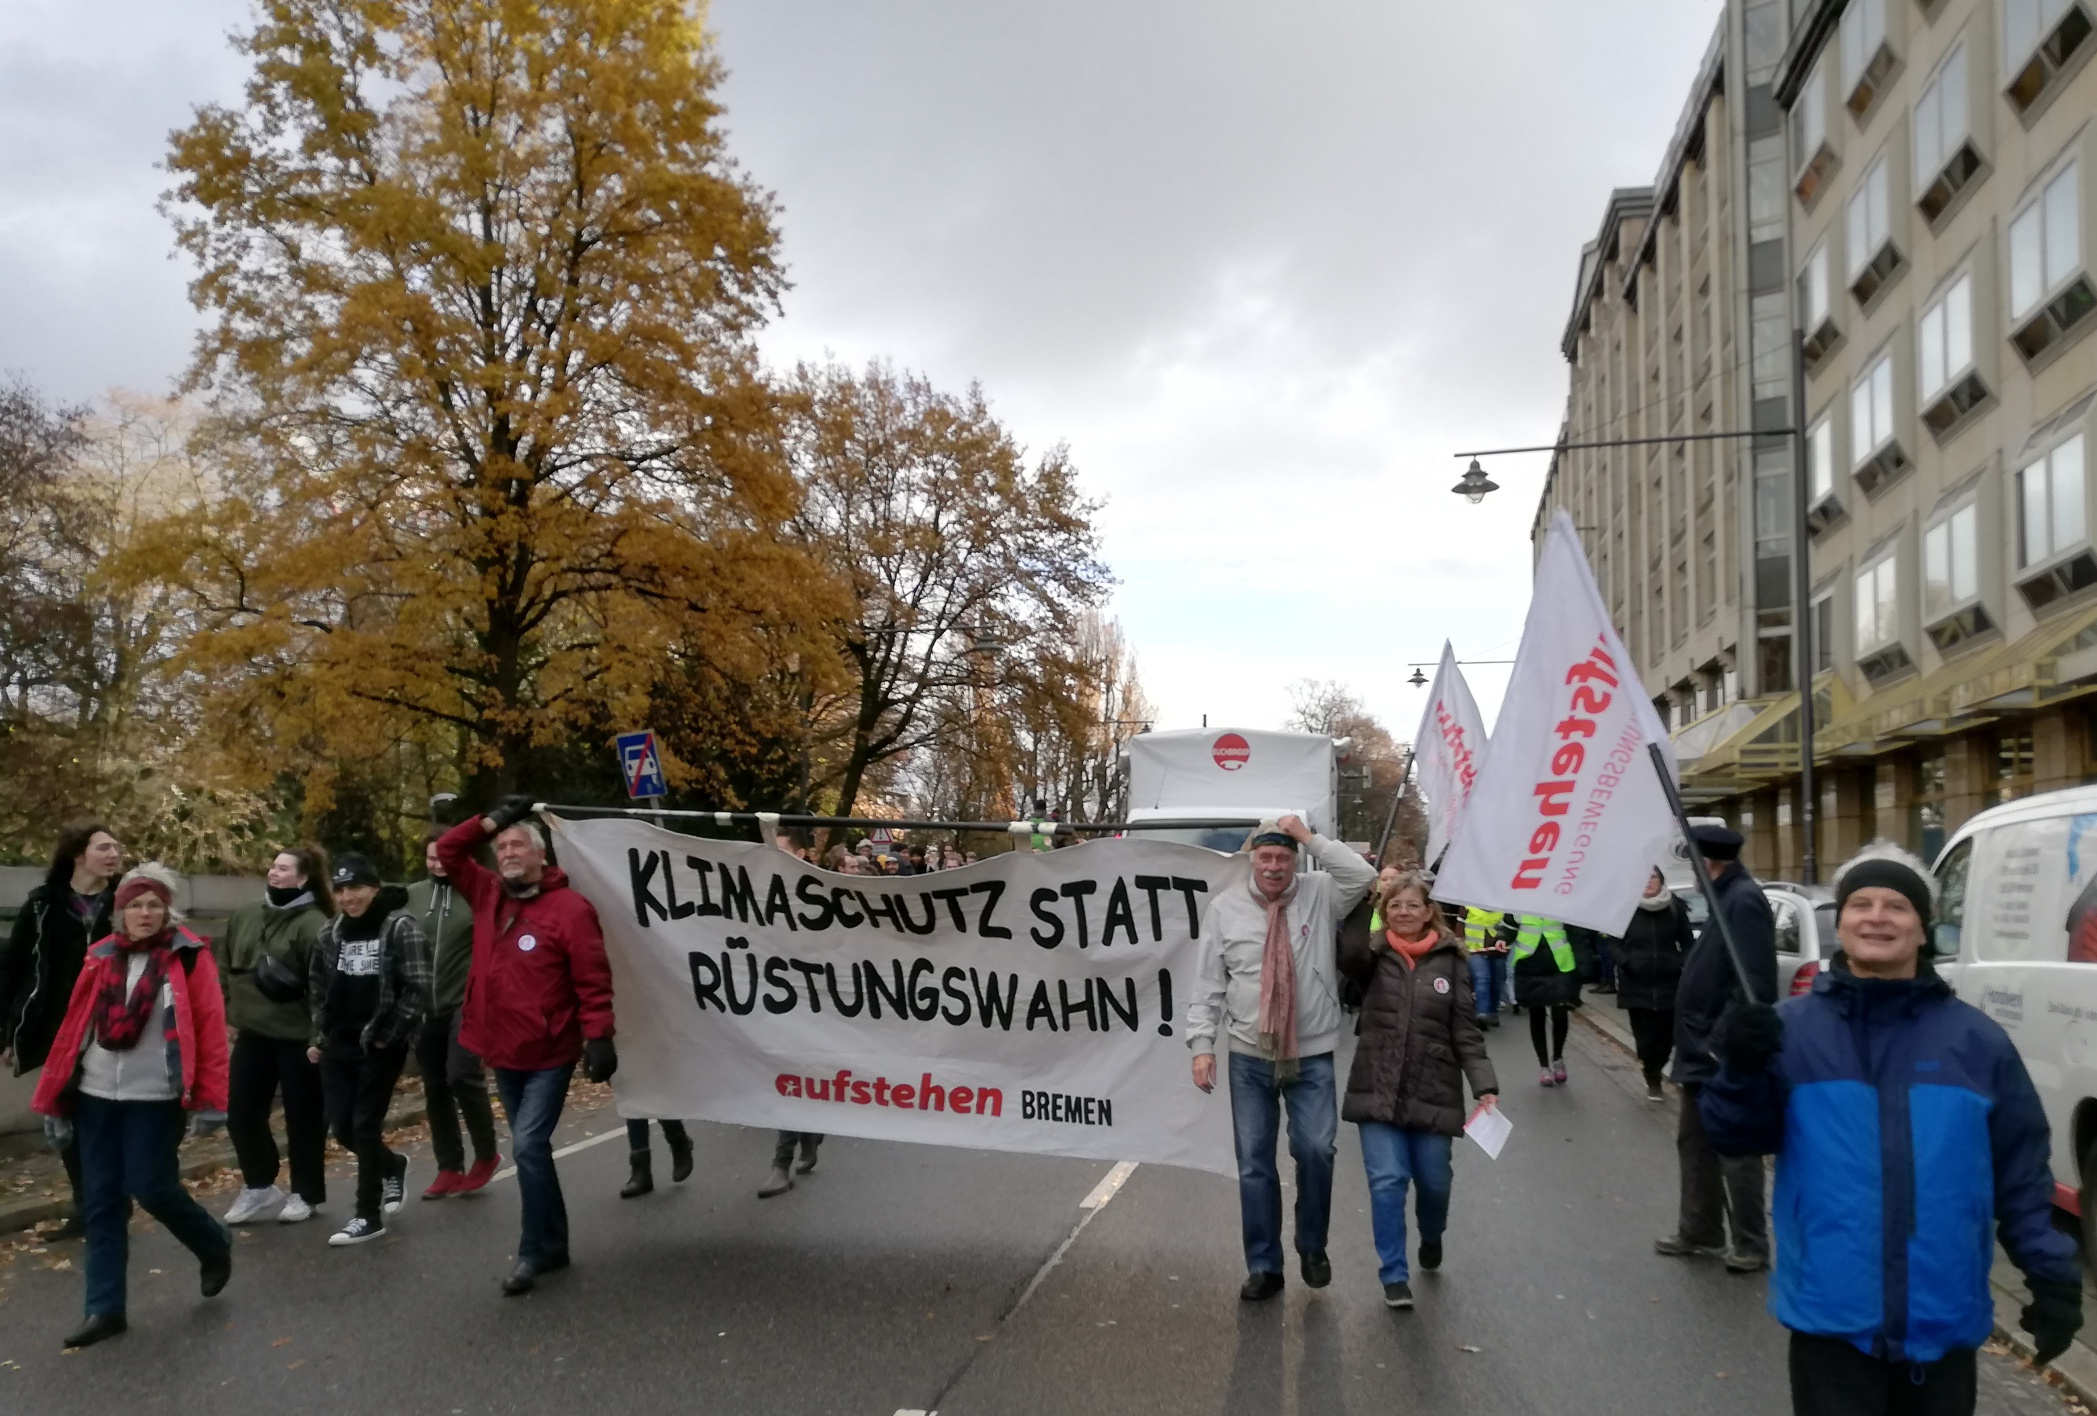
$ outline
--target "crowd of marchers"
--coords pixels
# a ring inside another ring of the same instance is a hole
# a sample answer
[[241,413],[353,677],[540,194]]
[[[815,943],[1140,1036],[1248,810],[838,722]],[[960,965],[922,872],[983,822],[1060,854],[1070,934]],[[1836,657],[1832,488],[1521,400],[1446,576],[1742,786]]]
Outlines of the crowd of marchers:
[[[1358,1124],[1380,1283],[1390,1308],[1413,1308],[1409,1261],[1440,1270],[1453,1191],[1451,1147],[1466,1125],[1465,1086],[1479,1108],[1495,1106],[1498,1084],[1483,1038],[1507,1007],[1527,1012],[1542,1088],[1565,1087],[1567,1019],[1587,978],[1599,975],[1629,1013],[1650,1101],[1665,1102],[1664,1072],[1679,1085],[1680,1222],[1653,1247],[1666,1258],[1720,1261],[1736,1275],[1773,1269],[1769,1307],[1791,1334],[1789,1373],[1797,1416],[1970,1416],[1977,1400],[1976,1352],[1995,1330],[1989,1271],[1997,1238],[2032,1293],[2020,1316],[2041,1366],[2063,1353],[2083,1322],[2080,1264],[2072,1240],[2053,1226],[2048,1124],[2019,1055],[1999,1025],[1952,994],[1926,952],[1938,892],[1928,867],[1901,848],[1879,841],[1840,868],[1834,884],[1840,954],[1807,992],[1776,1005],[1775,925],[1767,898],[1740,861],[1742,837],[1721,825],[1694,829],[1716,907],[1697,930],[1656,865],[1630,920],[1613,936],[1436,900],[1431,876],[1373,864],[1288,817],[1253,834],[1248,884],[1215,900],[1204,925],[1199,988],[1190,1014],[1194,1085],[1214,1088],[1221,1045],[1234,1116],[1248,1302],[1272,1299],[1286,1284],[1277,1149],[1284,1106],[1295,1177],[1294,1241],[1303,1282],[1316,1289],[1333,1281],[1327,1242],[1337,1121]],[[1342,1091],[1333,1065],[1349,1005],[1358,1006],[1355,1055]],[[1764,1155],[1776,1156],[1775,1248],[1764,1207]],[[1418,1246],[1409,1256],[1406,1203],[1410,1189]]]
[[[1226,1084],[1233,1115],[1248,1301],[1269,1300],[1285,1286],[1279,1146],[1284,1121],[1296,1169],[1293,1239],[1306,1285],[1333,1281],[1327,1242],[1338,1122],[1359,1127],[1379,1282],[1389,1307],[1412,1308],[1411,1267],[1442,1268],[1457,1136],[1500,1092],[1483,1037],[1507,1009],[1527,1012],[1542,1088],[1565,1087],[1567,1018],[1593,977],[1628,1010],[1650,1100],[1670,1067],[1679,1091],[1680,1222],[1655,1251],[1751,1274],[1773,1267],[1771,1310],[1792,1333],[1790,1370],[1796,1412],[1972,1412],[1976,1350],[1994,1329],[1989,1263],[1996,1237],[2031,1287],[2022,1320],[2042,1364],[2063,1352],[2083,1320],[2074,1243],[2052,1225],[2048,1126],[2023,1064],[2002,1028],[1952,995],[1925,950],[1938,894],[1927,866],[1880,842],[1841,867],[1834,884],[1839,955],[1808,991],[1777,1005],[1774,919],[1730,829],[1696,828],[1715,907],[1699,929],[1655,868],[1632,918],[1613,936],[1437,901],[1431,875],[1385,868],[1283,816],[1249,836],[1247,876],[1208,904],[1188,1022],[1194,1085]],[[376,1239],[405,1202],[409,1162],[383,1139],[390,1098],[411,1054],[423,1076],[436,1171],[423,1200],[475,1194],[500,1166],[488,1078],[507,1113],[522,1230],[501,1291],[520,1295],[570,1262],[568,1222],[551,1143],[575,1071],[603,1083],[617,1070],[611,978],[596,912],[550,860],[546,834],[521,796],[430,837],[422,882],[390,888],[364,857],[287,849],[272,861],[263,898],[235,914],[214,946],[183,924],[173,875],[149,863],[123,873],[121,843],[101,824],[67,829],[0,954],[0,1064],[42,1072],[32,1101],[64,1162],[76,1209],[62,1236],[85,1238],[85,1317],[65,1345],[86,1346],[125,1331],[126,1222],[135,1201],[195,1254],[206,1298],[230,1281],[233,1224],[307,1222],[328,1202],[323,1150],[330,1134],[356,1158],[355,1193],[332,1246]],[[182,1137],[227,1129],[243,1185],[221,1221],[187,1193],[177,1167]],[[780,1132],[761,1196],[782,1194],[817,1164],[820,1135]],[[628,1198],[654,1188],[648,1122],[630,1120]],[[690,1175],[693,1143],[680,1121],[661,1120],[676,1181]],[[874,853],[834,846],[823,864],[844,874],[878,871]],[[1776,1155],[1775,1245],[1771,1246],[1760,1156]],[[960,851],[899,859],[898,873],[966,863]],[[1359,1039],[1343,1087],[1334,1063],[1347,1027]],[[270,1123],[281,1098],[285,1146]]]

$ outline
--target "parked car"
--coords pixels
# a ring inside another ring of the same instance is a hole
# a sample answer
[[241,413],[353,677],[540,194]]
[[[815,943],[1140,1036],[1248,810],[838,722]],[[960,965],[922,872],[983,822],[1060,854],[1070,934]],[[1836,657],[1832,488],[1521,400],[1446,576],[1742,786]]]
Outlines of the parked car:
[[1832,893],[1823,887],[1786,883],[1764,885],[1774,916],[1779,991],[1785,996],[1795,996],[1809,991],[1815,978],[1830,964],[1839,947],[1835,929],[1836,911]]
[[1957,829],[1934,865],[1941,896],[1933,942],[1936,967],[1962,997],[2001,1024],[2020,1051],[2050,1124],[2056,1205],[2081,1220],[2086,1260],[2097,1255],[2097,1027],[2097,787],[2080,787],[2038,795],[1983,811]]
[[[1822,887],[1783,882],[1764,885],[1775,919],[1778,985],[1783,997],[1806,992],[1837,951],[1834,902],[1829,891]],[[1701,891],[1687,885],[1674,891],[1687,904],[1692,926],[1700,932],[1709,912]]]

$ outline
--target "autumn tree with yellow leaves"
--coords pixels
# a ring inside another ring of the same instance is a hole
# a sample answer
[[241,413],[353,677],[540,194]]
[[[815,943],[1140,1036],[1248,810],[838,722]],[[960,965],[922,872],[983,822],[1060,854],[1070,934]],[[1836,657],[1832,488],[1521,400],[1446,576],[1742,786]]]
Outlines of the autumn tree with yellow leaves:
[[763,674],[784,654],[825,651],[821,629],[843,606],[803,541],[783,533],[801,506],[775,399],[762,382],[750,341],[783,289],[771,202],[727,156],[715,94],[721,73],[693,11],[683,0],[260,0],[256,27],[233,40],[253,65],[243,106],[203,108],[171,141],[166,209],[197,272],[191,298],[209,317],[190,376],[211,411],[201,435],[222,480],[216,500],[169,527],[162,567],[202,619],[185,661],[216,684],[222,729],[291,769],[313,771],[324,802],[328,762],[381,755],[422,734],[450,744],[470,800],[520,783],[537,752],[607,724],[638,721],[654,691],[696,661],[713,677]]

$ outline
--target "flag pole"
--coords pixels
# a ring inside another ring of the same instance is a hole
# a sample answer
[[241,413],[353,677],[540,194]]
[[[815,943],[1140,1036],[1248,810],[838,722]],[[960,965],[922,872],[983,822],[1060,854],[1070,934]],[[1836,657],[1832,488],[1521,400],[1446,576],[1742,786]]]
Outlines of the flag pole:
[[1692,834],[1685,807],[1658,743],[1648,743],[1648,752],[1679,829],[1682,834],[1697,883],[1707,906],[1708,918],[1718,932],[1746,1000],[1751,1003],[1764,1002],[1758,998],[1720,905],[1701,850]]
[[1374,854],[1379,867],[1383,864],[1383,855],[1395,826],[1395,821],[1405,788],[1411,778],[1417,758],[1416,746],[1409,753],[1404,770],[1398,783]]

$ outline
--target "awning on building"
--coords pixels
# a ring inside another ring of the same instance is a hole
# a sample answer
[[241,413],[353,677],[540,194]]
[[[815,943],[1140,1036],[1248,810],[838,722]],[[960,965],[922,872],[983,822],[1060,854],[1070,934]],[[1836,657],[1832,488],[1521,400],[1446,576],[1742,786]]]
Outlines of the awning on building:
[[2016,641],[1998,647],[1977,659],[1945,693],[1945,712],[1950,718],[1963,719],[2029,709],[2097,687],[2097,683],[2080,683],[2097,673],[2097,605],[2037,628]]

